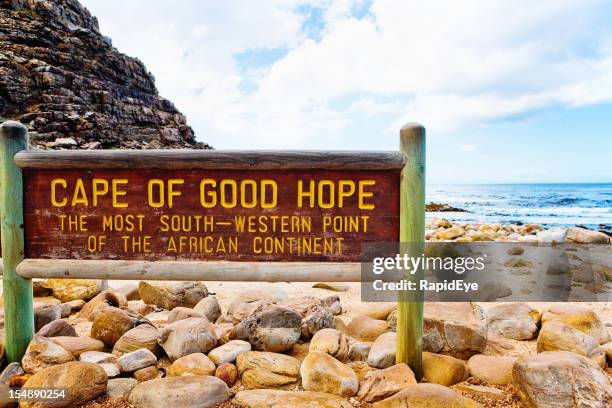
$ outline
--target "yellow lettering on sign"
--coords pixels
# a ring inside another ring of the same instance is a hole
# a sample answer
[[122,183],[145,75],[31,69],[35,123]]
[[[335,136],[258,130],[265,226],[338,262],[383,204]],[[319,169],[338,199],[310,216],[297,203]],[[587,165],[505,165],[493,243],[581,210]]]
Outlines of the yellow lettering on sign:
[[112,204],[114,208],[128,208],[128,203],[123,202],[119,202],[119,197],[124,197],[128,194],[125,190],[121,190],[119,186],[128,184],[128,179],[113,179],[111,183],[112,189]]
[[358,192],[359,200],[359,208],[366,210],[371,210],[375,208],[375,204],[366,204],[364,201],[365,198],[369,198],[373,197],[373,192],[367,191],[365,190],[366,186],[373,186],[376,182],[373,180],[360,180],[359,183],[359,194]]
[[74,191],[73,198],[71,204],[72,206],[81,205],[88,206],[89,204],[87,196],[85,190],[83,182],[81,178],[77,179],[76,185]]
[[59,201],[57,199],[57,186],[59,185],[65,189],[67,187],[67,183],[65,179],[61,178],[51,179],[51,202],[53,206],[58,207],[62,207],[67,205],[69,199],[64,198]]

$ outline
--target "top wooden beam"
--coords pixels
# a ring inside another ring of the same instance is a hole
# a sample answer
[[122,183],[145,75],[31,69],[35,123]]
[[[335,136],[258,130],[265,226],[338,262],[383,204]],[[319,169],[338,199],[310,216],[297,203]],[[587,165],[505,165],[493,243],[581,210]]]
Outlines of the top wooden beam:
[[18,166],[25,169],[81,169],[85,170],[108,169],[210,169],[247,170],[252,169],[275,170],[297,169],[330,170],[402,170],[406,159],[400,152],[344,151],[270,151],[192,150],[182,149],[180,150],[111,150],[81,151],[77,150],[55,151],[34,150],[21,152],[15,156],[15,161]]

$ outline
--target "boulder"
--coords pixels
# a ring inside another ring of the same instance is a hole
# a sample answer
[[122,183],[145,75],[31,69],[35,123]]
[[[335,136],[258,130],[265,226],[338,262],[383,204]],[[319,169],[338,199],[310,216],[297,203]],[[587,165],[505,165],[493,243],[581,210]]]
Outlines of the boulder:
[[61,318],[61,306],[54,304],[52,305],[39,305],[34,308],[34,313],[35,331],[38,332],[41,328],[50,323]]
[[248,408],[274,408],[281,407],[304,408],[352,408],[351,404],[343,398],[338,396],[325,393],[305,391],[289,391],[266,389],[239,391],[231,402],[241,407]]
[[98,310],[103,309],[108,306],[112,306],[118,308],[123,308],[127,307],[127,299],[123,296],[111,290],[104,290],[97,295],[85,304],[80,311],[78,317],[93,321]]
[[202,353],[193,353],[174,360],[168,372],[168,376],[185,376],[208,375],[214,375],[216,370],[215,363],[204,354]]
[[73,361],[75,359],[72,353],[66,350],[58,344],[44,337],[35,335],[29,344],[22,359],[21,364],[26,373],[33,374],[46,368],[55,365]]
[[388,332],[379,336],[373,344],[368,355],[367,362],[369,366],[382,369],[389,367],[395,364],[396,352],[396,333],[392,332]]
[[608,402],[612,400],[612,386],[607,376],[596,363],[587,358],[571,352],[544,352],[539,354],[520,357],[513,366],[513,388],[520,399],[527,407],[542,408],[575,407],[603,408],[609,407]]
[[172,323],[164,328],[158,341],[170,359],[175,360],[183,356],[193,353],[206,353],[216,346],[217,340],[213,325],[205,318],[188,318]]
[[58,337],[54,337],[48,338],[51,340],[60,345],[61,347],[70,352],[77,358],[79,357],[81,353],[91,351],[104,351],[104,344],[100,341],[95,339],[84,337],[60,336]]
[[58,299],[63,303],[78,300],[88,301],[98,294],[102,288],[99,280],[75,279],[48,279],[45,281],[41,281],[36,284],[38,290],[43,288],[48,290],[52,296]]
[[106,347],[112,349],[115,344],[123,334],[133,328],[139,323],[138,319],[131,315],[127,311],[109,306],[97,312],[91,328],[91,337],[98,340],[102,341]]
[[109,379],[106,390],[106,394],[109,398],[114,399],[121,399],[127,397],[128,393],[139,383],[136,379],[127,377],[129,378],[123,378]]
[[610,338],[606,328],[595,312],[590,308],[586,306],[574,304],[556,304],[544,312],[542,316],[542,326],[548,322],[554,320],[559,320],[572,327],[594,338],[600,344],[604,344],[608,342]]
[[504,386],[512,382],[512,374],[513,366],[516,361],[516,357],[508,357],[481,355],[475,355],[470,358],[467,364],[471,375],[477,379],[488,384]]
[[208,296],[201,300],[194,306],[193,310],[207,318],[211,322],[216,322],[221,315],[221,308],[217,299],[215,296]]
[[252,314],[245,319],[236,326],[231,338],[249,341],[255,350],[277,352],[284,352],[290,350],[300,338],[301,334],[301,328],[302,316],[295,311],[287,307],[272,305],[261,305],[254,310]]
[[560,321],[552,321],[546,322],[540,331],[537,342],[537,352],[554,351],[570,351],[582,355],[595,361],[600,367],[604,368],[606,364],[606,358],[603,350],[595,339],[572,327]]
[[487,330],[486,321],[480,308],[477,304],[467,302],[445,303],[428,302],[425,306],[424,315],[424,328],[423,347],[425,351],[450,355],[457,358],[464,359],[483,352],[487,343]]
[[36,373],[29,378],[24,385],[23,390],[30,388],[47,388],[66,389],[65,397],[54,401],[52,405],[38,401],[26,401],[20,403],[20,407],[26,408],[45,407],[51,407],[58,408],[79,406],[92,400],[103,394],[106,390],[107,386],[107,376],[104,370],[96,364],[80,362],[69,362],[45,368]]
[[230,363],[222,363],[216,368],[215,372],[215,376],[225,382],[229,386],[227,387],[232,387],[236,382],[238,378],[238,373],[237,368],[234,364]]
[[355,315],[346,327],[346,334],[351,337],[360,341],[373,342],[389,329],[389,326],[386,321],[377,320],[367,316],[368,315]]
[[140,349],[133,352],[127,353],[119,357],[117,361],[121,368],[122,372],[131,372],[156,364],[157,358],[153,353],[146,349]]
[[300,374],[304,390],[329,393],[346,397],[354,396],[357,392],[359,387],[359,382],[357,376],[351,368],[326,353],[318,351],[315,351],[308,354],[302,363],[300,370]]
[[181,307],[175,307],[169,312],[167,323],[172,323],[176,321],[181,320],[192,317],[196,317],[200,318],[205,317],[200,313],[191,308]]
[[139,369],[133,372],[133,377],[139,382],[148,381],[156,378],[160,375],[158,368],[155,366],[150,366],[140,369]]
[[75,337],[77,335],[76,331],[73,326],[69,324],[66,320],[62,319],[58,319],[51,322],[42,327],[37,333],[39,336],[46,337],[69,336]]
[[150,324],[141,324],[124,333],[116,342],[113,348],[113,354],[119,356],[143,348],[150,350],[154,354],[159,356],[161,353],[161,348],[157,341],[161,334],[161,333],[157,328]]
[[269,352],[250,351],[238,355],[236,362],[238,373],[242,380],[243,385],[247,388],[267,388],[280,387],[296,383],[299,378],[300,361],[293,357],[282,354]]
[[541,317],[541,313],[525,303],[501,303],[495,305],[488,309],[486,313],[489,331],[493,331],[506,338],[517,340],[533,340],[537,335],[538,329]]
[[450,356],[425,352],[423,352],[422,361],[423,374],[429,383],[433,383],[448,386],[454,385],[467,379],[470,374],[467,364],[463,361]]
[[406,364],[402,363],[391,366],[385,369],[368,372],[360,382],[358,393],[356,397],[360,400],[365,402],[372,403],[390,397],[403,389],[411,385],[417,384],[414,374]]
[[335,329],[327,328],[319,331],[312,337],[309,348],[309,352],[320,351],[329,354],[340,361],[344,361],[348,360],[349,352],[349,343],[348,339],[344,333]]
[[210,376],[194,376],[192,377],[174,377],[160,378],[143,382],[135,386],[129,394],[128,401],[137,408],[165,408],[174,407],[207,408],[216,406],[216,405],[229,399],[230,395],[229,389],[223,381],[217,378]]
[[237,357],[240,353],[247,352],[251,350],[251,344],[245,341],[241,340],[232,340],[227,343],[210,351],[208,357],[213,361],[215,365],[219,365],[225,363],[234,363]]
[[436,384],[420,383],[422,384],[411,385],[393,396],[373,404],[373,408],[436,408],[440,407],[449,408],[483,408],[479,403],[464,396],[460,393],[449,388]]
[[602,232],[595,231],[584,228],[578,227],[572,227],[567,229],[566,238],[570,241],[578,243],[587,244],[610,244],[610,237]]
[[199,282],[168,282],[146,281],[141,281],[139,284],[138,292],[142,300],[148,304],[154,304],[165,309],[170,310],[178,306],[191,308],[195,306],[199,301],[208,296],[209,292],[204,284]]

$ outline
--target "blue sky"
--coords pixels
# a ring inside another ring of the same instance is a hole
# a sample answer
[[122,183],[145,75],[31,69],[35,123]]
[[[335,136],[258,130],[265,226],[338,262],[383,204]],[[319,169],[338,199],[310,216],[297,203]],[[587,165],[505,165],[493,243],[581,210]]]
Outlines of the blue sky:
[[229,2],[190,0],[130,0],[123,3],[119,14],[115,3],[104,0],[81,0],[99,20],[102,33],[111,37],[118,50],[141,59],[155,76],[159,91],[185,113],[198,138],[218,148],[396,149],[402,123],[420,121],[428,130],[428,181],[432,183],[511,182],[612,182],[612,167],[612,9],[605,0],[484,1],[322,0],[236,0]]

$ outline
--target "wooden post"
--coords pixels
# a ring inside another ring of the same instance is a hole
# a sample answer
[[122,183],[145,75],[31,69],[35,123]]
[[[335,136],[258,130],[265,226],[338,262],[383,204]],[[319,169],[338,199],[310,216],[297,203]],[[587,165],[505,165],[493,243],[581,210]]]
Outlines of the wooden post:
[[[421,124],[409,123],[400,130],[400,151],[405,155],[406,163],[401,172],[400,183],[400,243],[404,244],[406,252],[408,256],[420,257],[424,252],[425,205],[425,129]],[[396,363],[407,363],[413,371],[418,382],[422,377],[422,348],[423,326],[423,293],[419,291],[400,291],[398,298]],[[419,270],[413,275],[409,275],[405,278],[417,282],[423,278],[423,271]]]
[[3,267],[4,326],[5,332],[5,346],[8,362],[20,361],[34,333],[33,297],[31,280],[20,277],[16,272],[16,267],[24,258],[23,197],[23,189],[22,170],[14,163],[14,156],[17,152],[27,149],[28,141],[27,128],[20,123],[9,121],[0,125],[0,197],[1,239]]

